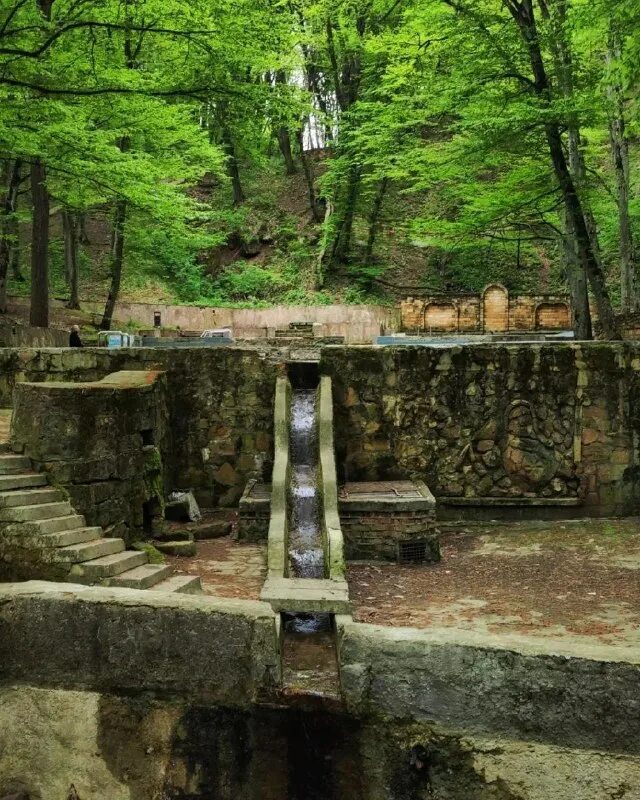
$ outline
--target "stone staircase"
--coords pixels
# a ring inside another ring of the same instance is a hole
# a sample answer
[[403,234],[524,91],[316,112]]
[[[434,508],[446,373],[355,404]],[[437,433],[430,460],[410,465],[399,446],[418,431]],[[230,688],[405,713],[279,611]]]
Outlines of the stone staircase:
[[200,578],[191,576],[174,575],[171,566],[149,564],[146,552],[127,550],[123,539],[106,537],[101,527],[87,527],[84,517],[76,513],[60,489],[50,486],[45,475],[33,471],[30,460],[24,456],[11,454],[5,444],[0,444],[0,537],[15,544],[21,551],[29,554],[29,562],[64,575],[70,583],[108,586],[192,594],[201,592]]

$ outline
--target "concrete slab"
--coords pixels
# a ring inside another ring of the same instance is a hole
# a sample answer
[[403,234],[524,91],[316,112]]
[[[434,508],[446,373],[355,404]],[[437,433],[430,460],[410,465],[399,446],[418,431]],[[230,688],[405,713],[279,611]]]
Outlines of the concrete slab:
[[340,581],[294,578],[277,578],[269,577],[265,583],[260,596],[262,601],[270,603],[274,611],[284,612],[349,614],[350,610],[347,581]]

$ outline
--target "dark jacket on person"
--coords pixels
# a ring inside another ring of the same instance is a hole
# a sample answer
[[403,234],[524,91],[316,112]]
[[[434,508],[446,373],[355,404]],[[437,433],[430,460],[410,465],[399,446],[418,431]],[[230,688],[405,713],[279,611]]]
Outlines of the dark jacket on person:
[[76,331],[71,331],[69,339],[69,346],[73,348],[73,347],[77,347],[81,348],[83,345],[78,332]]

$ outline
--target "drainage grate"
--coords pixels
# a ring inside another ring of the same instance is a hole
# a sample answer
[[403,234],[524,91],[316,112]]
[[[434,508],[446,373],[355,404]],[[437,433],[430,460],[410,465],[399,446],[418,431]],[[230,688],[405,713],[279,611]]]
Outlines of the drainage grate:
[[409,541],[398,542],[397,562],[401,564],[420,563],[425,562],[427,554],[427,539],[417,539]]

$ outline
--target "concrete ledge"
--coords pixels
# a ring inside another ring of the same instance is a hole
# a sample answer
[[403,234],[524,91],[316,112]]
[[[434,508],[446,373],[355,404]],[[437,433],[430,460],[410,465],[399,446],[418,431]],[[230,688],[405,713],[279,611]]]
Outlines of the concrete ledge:
[[330,579],[338,581],[344,580],[346,569],[344,553],[344,544],[338,509],[337,482],[335,459],[333,427],[333,403],[331,378],[323,375],[320,380],[319,401],[319,477],[321,484],[323,507],[323,523],[325,542],[325,558]]
[[125,589],[109,589],[40,582],[0,585],[0,679],[42,686],[109,691],[157,691],[232,706],[248,706],[263,691],[279,682],[278,626],[276,617],[269,605],[255,601],[231,600]]
[[466,734],[478,733],[585,749],[640,753],[640,646],[622,662],[618,649],[606,645],[586,647],[551,641],[534,645],[518,636],[507,638],[450,629],[426,631],[358,624],[349,617],[337,617],[341,682],[346,705],[354,714],[426,721]]
[[442,505],[464,507],[521,507],[525,508],[536,507],[577,507],[583,505],[582,497],[559,497],[555,498],[533,497],[458,497],[440,496],[438,502]]
[[351,610],[348,594],[348,586],[346,582],[333,579],[284,578],[286,579],[268,579],[265,583],[261,593],[261,599],[266,602],[277,612],[349,614]]
[[288,532],[287,497],[289,478],[289,414],[291,387],[287,377],[278,377],[276,384],[276,389],[274,409],[274,463],[272,475],[271,510],[268,538],[268,572],[270,577],[285,578],[287,567]]
[[[375,493],[362,492],[358,491],[359,484],[354,482],[345,484],[343,493],[339,500],[340,511],[348,512],[353,511],[376,511],[380,510],[404,512],[417,511],[429,511],[435,514],[436,500],[426,484],[422,481],[401,482],[411,484],[411,489],[415,491],[416,496],[410,497],[399,494],[395,496]],[[398,482],[391,481],[377,481],[380,487],[388,486],[391,491]]]

